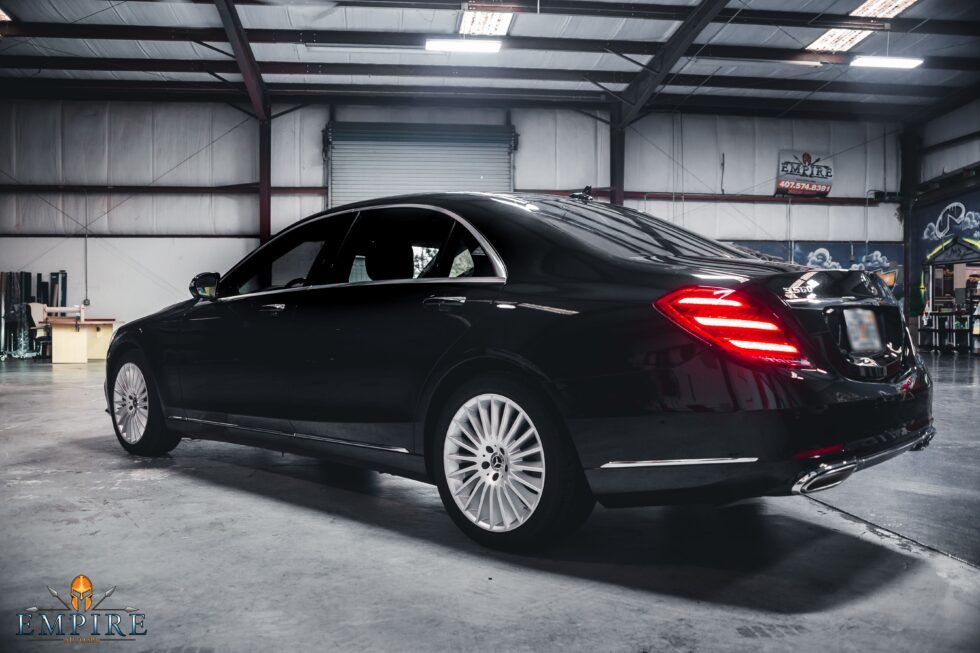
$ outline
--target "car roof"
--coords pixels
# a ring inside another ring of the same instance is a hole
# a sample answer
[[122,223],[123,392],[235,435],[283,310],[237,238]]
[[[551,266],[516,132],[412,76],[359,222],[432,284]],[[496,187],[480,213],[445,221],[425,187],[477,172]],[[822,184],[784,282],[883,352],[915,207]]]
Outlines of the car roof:
[[439,192],[415,193],[369,199],[332,208],[322,213],[333,213],[380,205],[407,203],[421,203],[449,207],[448,205],[464,202],[480,202],[509,201],[519,204],[545,200],[564,202],[582,202],[587,200],[569,198],[564,196],[540,193],[501,192],[453,191],[443,191]]

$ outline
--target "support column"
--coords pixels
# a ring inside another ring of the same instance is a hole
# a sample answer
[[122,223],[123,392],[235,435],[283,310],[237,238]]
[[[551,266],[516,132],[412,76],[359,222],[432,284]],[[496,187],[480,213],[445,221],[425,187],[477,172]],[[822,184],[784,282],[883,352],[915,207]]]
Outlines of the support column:
[[912,279],[911,243],[912,233],[912,204],[915,197],[915,192],[920,182],[921,170],[921,133],[916,125],[906,125],[900,137],[901,169],[900,189],[901,199],[901,214],[903,225],[904,258],[903,263],[903,282],[905,290],[904,313],[911,326],[910,313],[913,308],[920,314],[924,300],[919,293],[918,279]]
[[621,206],[624,202],[625,182],[625,128],[622,123],[622,105],[618,103],[613,103],[610,110],[610,200],[612,204]]
[[271,237],[271,119],[259,120],[259,231],[260,243],[266,242]]

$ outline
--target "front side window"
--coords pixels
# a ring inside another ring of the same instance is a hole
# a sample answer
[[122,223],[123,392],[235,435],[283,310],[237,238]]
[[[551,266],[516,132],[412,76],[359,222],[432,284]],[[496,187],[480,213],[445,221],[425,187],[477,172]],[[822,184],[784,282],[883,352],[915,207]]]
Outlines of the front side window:
[[349,213],[321,219],[297,228],[274,239],[220,282],[218,296],[225,297],[309,285],[322,270],[331,266],[353,218]]

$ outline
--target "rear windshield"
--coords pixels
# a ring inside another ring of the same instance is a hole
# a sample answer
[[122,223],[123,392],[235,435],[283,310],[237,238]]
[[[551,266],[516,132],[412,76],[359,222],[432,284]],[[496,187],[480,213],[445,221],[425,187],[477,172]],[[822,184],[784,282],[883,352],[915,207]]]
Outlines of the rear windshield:
[[549,210],[541,212],[543,219],[553,226],[590,245],[620,257],[673,256],[684,256],[714,258],[746,258],[746,254],[735,249],[639,211],[597,202],[578,202],[546,199],[542,201],[536,200],[535,204],[548,206]]

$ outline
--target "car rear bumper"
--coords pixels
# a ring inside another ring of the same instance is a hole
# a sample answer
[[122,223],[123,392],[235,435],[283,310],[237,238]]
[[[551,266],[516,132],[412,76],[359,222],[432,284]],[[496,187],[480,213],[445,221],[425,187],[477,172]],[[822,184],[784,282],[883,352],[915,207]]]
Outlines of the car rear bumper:
[[913,430],[902,428],[858,441],[836,454],[803,459],[765,460],[749,457],[622,461],[613,461],[585,472],[593,492],[601,503],[607,507],[653,505],[680,503],[724,503],[755,496],[774,496],[814,492],[839,485],[855,472],[880,463],[910,450],[918,450],[928,446],[935,434],[932,424]]

